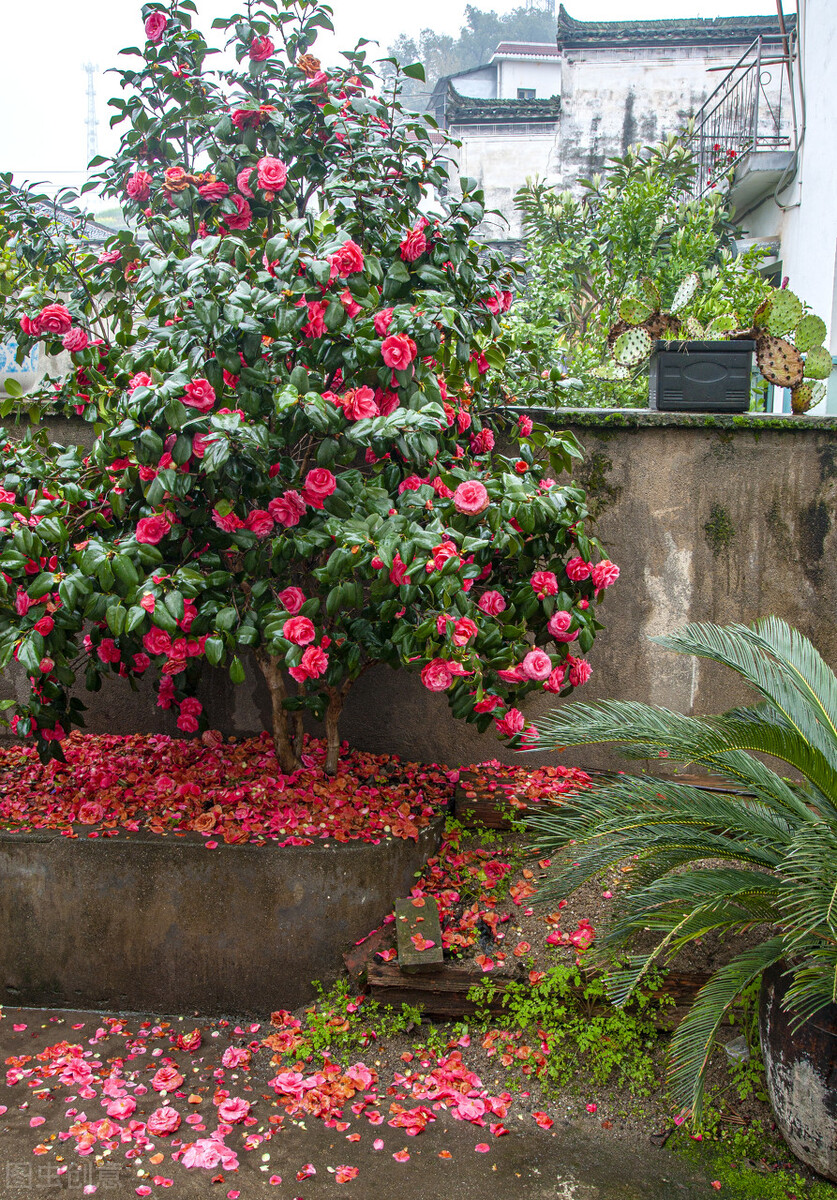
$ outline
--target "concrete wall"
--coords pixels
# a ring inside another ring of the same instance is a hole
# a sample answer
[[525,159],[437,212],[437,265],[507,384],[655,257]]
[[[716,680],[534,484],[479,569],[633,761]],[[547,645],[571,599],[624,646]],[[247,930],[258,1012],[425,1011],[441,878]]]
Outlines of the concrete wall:
[[[633,411],[566,410],[551,417],[577,434],[587,453],[576,477],[588,488],[599,537],[623,574],[599,611],[605,626],[588,658],[595,673],[578,698],[615,697],[650,702],[693,713],[719,712],[743,697],[729,674],[664,652],[647,640],[691,621],[742,622],[773,613],[788,620],[813,639],[830,664],[837,663],[837,418],[798,418],[685,416]],[[473,726],[452,720],[444,696],[426,692],[417,676],[380,667],[367,672],[350,694],[340,730],[355,746],[375,752],[394,752],[408,759],[461,765],[492,758],[521,761],[490,734],[479,735]],[[208,669],[201,692],[211,724],[227,733],[248,734],[268,726],[269,706],[265,685],[254,670],[245,685],[231,687],[226,674]],[[116,678],[102,692],[89,697],[89,728],[95,731],[176,733],[171,715],[156,708],[149,688],[137,695]],[[612,766],[621,760],[608,751],[589,751],[565,759],[589,765]],[[551,761],[533,754],[526,762]]]

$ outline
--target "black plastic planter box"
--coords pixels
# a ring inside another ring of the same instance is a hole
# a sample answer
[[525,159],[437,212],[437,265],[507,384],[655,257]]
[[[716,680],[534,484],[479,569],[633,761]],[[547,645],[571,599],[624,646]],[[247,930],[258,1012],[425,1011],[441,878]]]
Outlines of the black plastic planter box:
[[650,362],[649,400],[651,410],[674,412],[745,412],[750,405],[752,360],[755,344],[752,340],[729,341],[669,341],[657,340]]

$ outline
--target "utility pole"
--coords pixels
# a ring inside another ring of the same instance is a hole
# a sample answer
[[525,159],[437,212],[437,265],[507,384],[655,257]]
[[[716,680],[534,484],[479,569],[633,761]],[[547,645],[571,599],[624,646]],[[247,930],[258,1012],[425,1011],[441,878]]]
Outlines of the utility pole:
[[87,115],[85,123],[87,130],[87,163],[98,155],[98,144],[97,131],[98,121],[96,115],[94,76],[98,72],[98,67],[89,62],[83,65],[83,69],[88,76],[87,95]]

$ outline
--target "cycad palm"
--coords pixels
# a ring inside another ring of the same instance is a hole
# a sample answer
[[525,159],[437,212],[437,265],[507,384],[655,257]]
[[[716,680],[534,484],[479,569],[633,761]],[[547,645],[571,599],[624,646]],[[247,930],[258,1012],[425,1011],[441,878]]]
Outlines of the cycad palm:
[[[572,842],[575,864],[548,882],[540,895],[545,901],[564,895],[609,866],[635,858],[631,892],[625,892],[618,917],[602,946],[623,951],[639,931],[657,931],[659,943],[650,954],[631,957],[626,968],[611,974],[612,995],[619,1004],[628,999],[652,961],[668,959],[686,944],[712,930],[734,932],[760,925],[770,926],[766,939],[715,972],[671,1040],[670,1077],[676,1100],[700,1115],[704,1073],[720,1021],[737,996],[770,965],[784,958],[793,966],[794,982],[787,1000],[800,1020],[837,999],[837,679],[808,639],[773,616],[749,626],[692,625],[656,641],[667,649],[694,654],[732,668],[762,695],[762,702],[713,717],[688,717],[660,708],[619,701],[567,705],[538,721],[538,749],[619,741],[629,757],[646,758],[665,752],[670,762],[693,763],[731,781],[730,793],[713,793],[682,783],[626,775],[614,777],[573,798],[573,805],[545,810],[528,821],[540,853],[550,853]],[[793,767],[802,781],[787,781],[762,763],[754,753],[769,755]],[[677,868],[707,860],[722,860],[724,864],[686,872]]]

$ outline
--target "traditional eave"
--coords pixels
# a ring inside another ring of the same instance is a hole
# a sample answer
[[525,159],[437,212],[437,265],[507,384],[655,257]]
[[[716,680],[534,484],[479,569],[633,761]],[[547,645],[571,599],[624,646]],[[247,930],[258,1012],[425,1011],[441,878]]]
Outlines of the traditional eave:
[[505,42],[499,44],[492,58],[492,63],[499,59],[520,58],[529,60],[534,59],[539,60],[544,59],[551,60],[560,58],[561,52],[556,44],[550,43],[535,43]]
[[465,124],[476,124],[546,122],[557,120],[560,114],[560,97],[525,99],[501,99],[464,97],[449,82],[446,98],[445,110],[448,123]]
[[[750,45],[759,35],[773,43],[781,42],[781,33],[777,15],[711,18],[676,18],[659,20],[603,21],[580,21],[572,18],[561,3],[557,21],[557,44],[560,49],[639,47],[662,46],[721,46]],[[790,32],[795,26],[795,19],[788,15],[785,23]]]

